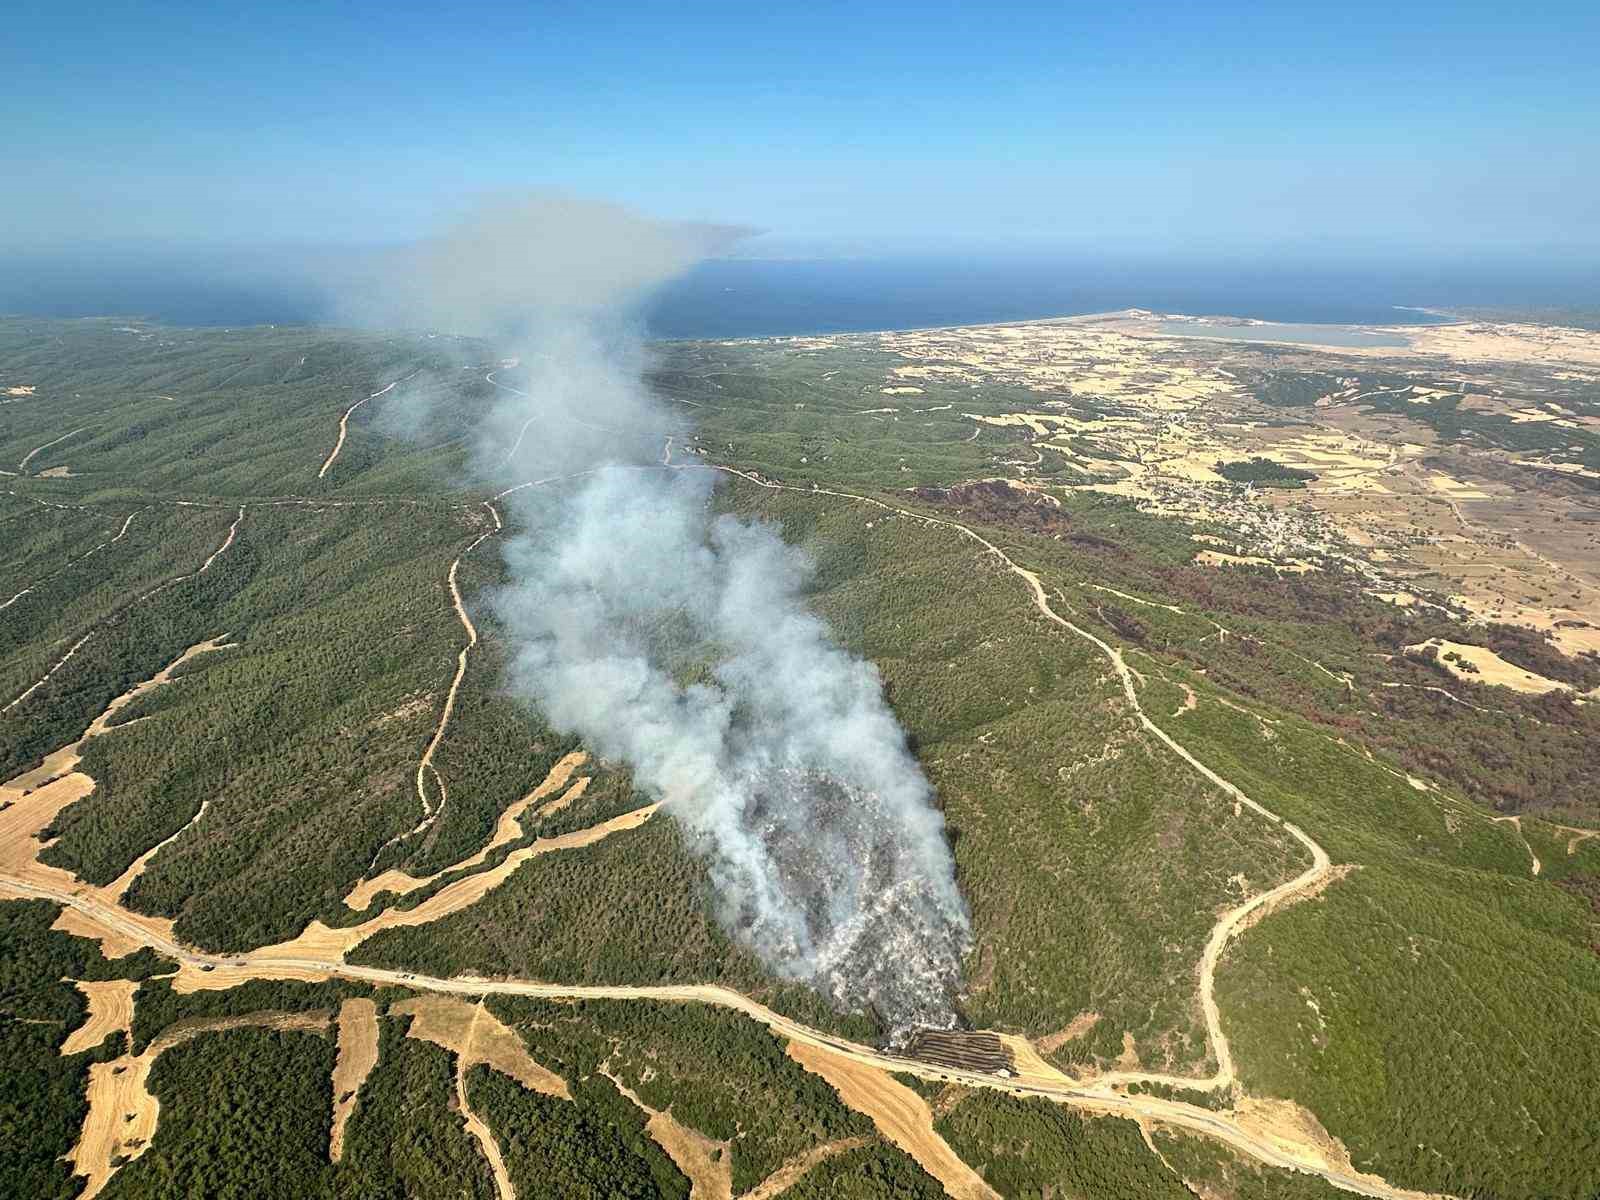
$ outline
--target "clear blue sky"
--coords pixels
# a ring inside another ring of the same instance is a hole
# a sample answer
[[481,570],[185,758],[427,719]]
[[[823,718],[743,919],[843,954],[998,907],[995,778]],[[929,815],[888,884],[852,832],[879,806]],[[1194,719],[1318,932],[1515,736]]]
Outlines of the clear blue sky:
[[1600,245],[1600,3],[1069,4],[473,4],[27,3],[9,5],[1,42],[0,241],[14,247],[85,237],[346,241],[413,237],[483,189],[553,186],[623,201],[665,215],[755,224],[785,239],[851,246],[964,239],[1143,246],[1160,252],[1235,245],[1590,252]]

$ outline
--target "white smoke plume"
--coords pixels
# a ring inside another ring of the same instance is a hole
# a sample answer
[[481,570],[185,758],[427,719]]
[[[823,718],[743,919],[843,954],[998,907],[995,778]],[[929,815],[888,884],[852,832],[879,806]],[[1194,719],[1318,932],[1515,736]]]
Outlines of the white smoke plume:
[[493,598],[496,612],[518,641],[511,683],[560,730],[576,732],[599,754],[628,762],[641,789],[663,800],[709,865],[721,924],[780,975],[813,984],[841,1008],[872,1005],[892,1028],[951,1023],[961,961],[970,943],[968,917],[932,793],[887,705],[875,667],[842,651],[804,601],[810,562],[767,524],[715,513],[713,469],[662,465],[663,439],[686,420],[654,399],[643,384],[646,350],[630,315],[650,289],[730,239],[737,231],[654,222],[605,205],[544,197],[500,204],[411,256],[402,278],[385,290],[395,319],[488,336],[520,365],[496,378],[496,402],[484,418],[478,465],[499,490],[539,478],[554,482],[510,493],[515,519],[502,545],[514,582]]

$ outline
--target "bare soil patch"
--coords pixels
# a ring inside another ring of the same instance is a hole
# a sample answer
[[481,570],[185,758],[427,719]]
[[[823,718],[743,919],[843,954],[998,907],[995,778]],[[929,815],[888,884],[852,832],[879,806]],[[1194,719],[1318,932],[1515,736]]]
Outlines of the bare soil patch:
[[1275,562],[1271,559],[1255,555],[1241,555],[1212,550],[1197,552],[1193,560],[1197,565],[1217,567],[1252,566],[1264,566],[1280,573],[1300,574],[1318,569],[1311,564],[1295,561],[1284,563]]
[[583,795],[591,777],[580,777],[575,783],[560,795],[542,804],[536,814],[539,819],[545,819],[563,810]]
[[[1037,1047],[1024,1036],[1007,1034],[1000,1036],[1009,1052],[1015,1072],[1021,1078],[1054,1085],[1077,1083],[1074,1079],[1045,1060],[1039,1052],[1045,1047],[1042,1040]],[[1059,1042],[1052,1048],[1059,1048]],[[1097,1013],[1094,1020],[1099,1021]]]
[[507,1075],[529,1090],[570,1100],[571,1096],[565,1080],[535,1061],[518,1035],[479,1005],[449,996],[423,994],[391,1007],[390,1014],[412,1017],[407,1036],[437,1044],[458,1056],[468,1068],[481,1063]]
[[669,1111],[654,1111],[647,1122],[647,1131],[691,1182],[691,1200],[731,1200],[731,1160],[726,1142],[720,1142],[678,1122]]
[[1318,1169],[1335,1170],[1349,1174],[1355,1173],[1348,1153],[1342,1144],[1328,1132],[1311,1112],[1293,1101],[1279,1099],[1242,1097],[1234,1108],[1235,1119],[1242,1128],[1265,1141],[1287,1156]]
[[602,1072],[622,1094],[648,1115],[646,1130],[691,1182],[690,1200],[732,1200],[731,1163],[728,1142],[716,1140],[678,1122],[669,1111],[653,1109],[620,1080],[602,1068]]
[[87,1181],[79,1200],[87,1200],[97,1194],[121,1165],[143,1155],[155,1133],[159,1116],[159,1102],[147,1087],[152,1066],[162,1052],[203,1034],[253,1026],[322,1033],[326,1030],[330,1015],[326,1010],[300,1013],[264,1012],[217,1019],[182,1022],[162,1033],[139,1055],[126,1054],[112,1061],[91,1064],[86,1096],[89,1109],[76,1146],[68,1157],[75,1165],[75,1174],[85,1176]]
[[1408,654],[1422,654],[1430,650],[1435,651],[1440,664],[1458,679],[1509,688],[1526,694],[1543,694],[1554,691],[1569,690],[1568,685],[1517,666],[1485,647],[1434,638],[1421,643],[1405,646]]
[[1042,1053],[1053,1053],[1067,1043],[1082,1037],[1094,1029],[1101,1018],[1101,1014],[1093,1011],[1087,1011],[1077,1015],[1064,1028],[1039,1039],[1037,1046]]
[[341,1160],[345,1127],[356,1105],[362,1085],[377,1061],[379,1052],[379,1035],[375,1002],[366,998],[351,998],[344,1001],[338,1013],[338,1051],[332,1081],[334,1100],[329,1152],[331,1162]]
[[74,984],[85,997],[88,1004],[88,1013],[83,1025],[74,1030],[62,1044],[59,1053],[63,1056],[98,1047],[111,1033],[131,1031],[134,996],[140,985],[136,980],[80,981]]
[[74,908],[63,907],[57,919],[51,926],[52,930],[98,942],[103,956],[112,960],[121,958],[140,949],[145,943],[133,936],[114,931],[84,915]]
[[[401,895],[425,886],[447,873],[469,869],[482,864],[494,850],[523,836],[521,819],[526,810],[566,784],[573,772],[587,761],[587,753],[576,751],[563,757],[537,787],[502,813],[492,836],[483,848],[470,857],[425,877],[415,877],[397,869],[391,869],[356,885],[344,899],[347,907],[358,911],[368,908],[375,897],[386,891]],[[588,782],[586,777],[580,779],[566,793],[540,810],[541,816],[565,806],[581,795]]]
[[916,1092],[895,1080],[886,1072],[816,1046],[790,1040],[787,1049],[788,1056],[829,1083],[846,1105],[868,1116],[885,1138],[910,1156],[941,1184],[953,1200],[1000,1200],[999,1196],[972,1168],[959,1157],[933,1128],[932,1115],[926,1102]]
[[80,1200],[87,1200],[100,1192],[119,1166],[142,1155],[154,1135],[159,1117],[159,1103],[146,1087],[154,1057],[141,1056],[91,1064],[86,1094],[88,1111],[77,1143],[69,1157],[74,1164],[74,1173],[87,1179]]

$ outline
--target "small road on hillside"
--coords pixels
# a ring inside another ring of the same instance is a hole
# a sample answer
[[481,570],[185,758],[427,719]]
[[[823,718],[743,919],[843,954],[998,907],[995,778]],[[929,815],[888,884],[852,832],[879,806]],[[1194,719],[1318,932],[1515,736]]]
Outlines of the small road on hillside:
[[318,480],[324,478],[337,459],[346,440],[349,418],[361,405],[386,394],[402,383],[419,374],[420,370],[393,382],[378,391],[360,399],[347,408],[341,417],[336,443],[321,466],[317,476]]

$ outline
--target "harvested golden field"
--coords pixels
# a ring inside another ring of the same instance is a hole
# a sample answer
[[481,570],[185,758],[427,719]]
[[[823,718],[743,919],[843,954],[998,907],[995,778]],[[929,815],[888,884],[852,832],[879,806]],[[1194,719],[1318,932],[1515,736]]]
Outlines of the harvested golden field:
[[358,997],[346,1000],[340,1008],[337,1019],[337,1058],[332,1080],[334,1103],[329,1150],[330,1160],[337,1162],[342,1156],[345,1127],[358,1101],[362,1085],[377,1062],[379,1051],[379,1034],[376,1005],[372,1000]]
[[572,1098],[565,1081],[533,1060],[521,1038],[477,1004],[445,996],[430,995],[416,997],[391,1007],[390,1015],[412,1018],[407,1036],[432,1042],[450,1051],[467,1067],[482,1063],[514,1079],[530,1090],[567,1099]]
[[955,1200],[998,1200],[998,1196],[969,1165],[960,1159],[933,1129],[933,1117],[926,1102],[915,1092],[882,1071],[817,1046],[791,1041],[786,1049],[789,1056],[810,1071],[827,1080],[847,1105],[867,1115],[885,1138],[906,1153],[943,1185],[947,1194]]
[[66,1055],[97,1047],[112,1033],[127,1033],[132,1027],[134,996],[140,986],[137,980],[80,981],[75,985],[88,1002],[88,1013],[84,1024],[73,1030],[61,1047],[60,1053]]

